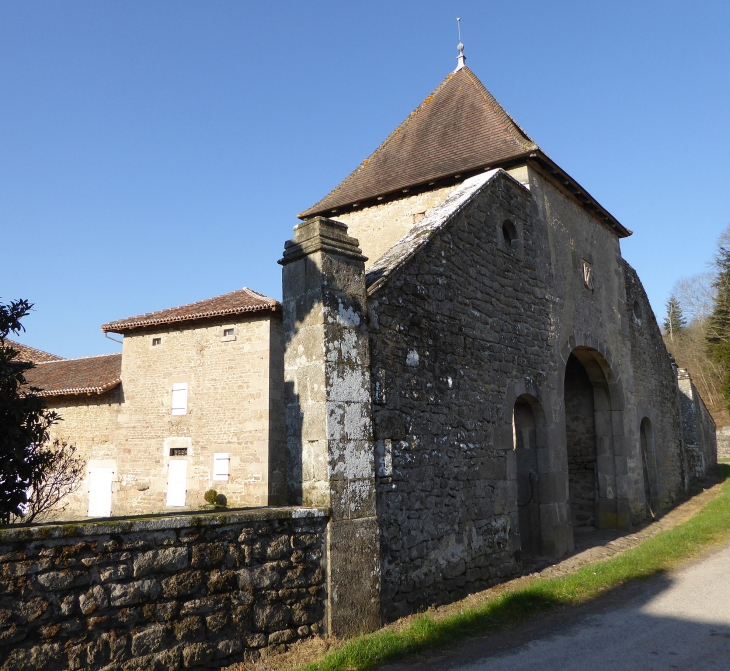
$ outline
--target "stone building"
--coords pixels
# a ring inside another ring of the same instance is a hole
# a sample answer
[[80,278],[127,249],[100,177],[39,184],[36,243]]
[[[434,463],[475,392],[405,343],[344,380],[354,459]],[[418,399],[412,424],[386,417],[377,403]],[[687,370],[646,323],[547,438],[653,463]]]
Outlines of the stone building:
[[124,335],[123,355],[39,364],[32,380],[66,419],[56,434],[80,445],[89,459],[89,478],[73,506],[74,513],[125,515],[201,506],[203,492],[212,485],[237,506],[284,502],[326,511],[327,628],[338,635],[367,629],[429,605],[452,600],[515,575],[525,555],[560,556],[574,548],[575,535],[589,529],[628,529],[671,508],[716,459],[714,424],[691,382],[675,370],[639,278],[621,256],[620,240],[632,234],[520,128],[465,65],[461,55],[458,68],[340,185],[304,213],[283,253],[283,304],[246,290],[191,305],[103,325],[105,331]]
[[68,518],[128,515],[201,508],[205,491],[212,487],[225,496],[231,506],[264,505],[283,502],[284,478],[281,394],[283,370],[280,304],[248,288],[188,305],[103,324],[104,332],[124,335],[122,354],[66,360],[40,361],[41,357],[28,352],[39,363],[27,376],[30,384],[42,389],[49,408],[56,410],[64,420],[53,428],[52,437],[74,444],[87,463],[87,478],[62,516]]
[[[361,562],[358,567],[332,553],[331,572],[363,576],[359,610],[388,620],[486,587],[517,573],[523,555],[559,556],[573,549],[575,534],[594,527],[628,529],[672,507],[690,482],[716,460],[714,424],[696,392],[673,367],[654,315],[635,271],[621,257],[620,240],[631,234],[573,178],[551,160],[508,115],[461,60],[460,66],[339,186],[304,213],[282,258],[289,495],[292,502],[330,508],[333,538],[346,538]],[[371,580],[375,564],[380,570],[378,585]]]

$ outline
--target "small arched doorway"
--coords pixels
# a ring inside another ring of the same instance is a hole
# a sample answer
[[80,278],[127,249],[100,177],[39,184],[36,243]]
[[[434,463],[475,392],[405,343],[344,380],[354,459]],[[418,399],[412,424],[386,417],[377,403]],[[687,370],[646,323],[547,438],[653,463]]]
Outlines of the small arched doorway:
[[641,420],[640,429],[640,440],[645,508],[647,518],[655,518],[657,512],[656,471],[653,428],[650,420],[646,416]]
[[542,552],[538,458],[538,427],[543,423],[542,410],[535,398],[525,394],[516,399],[513,414],[513,446],[516,456],[517,502],[519,532],[523,556],[539,556]]

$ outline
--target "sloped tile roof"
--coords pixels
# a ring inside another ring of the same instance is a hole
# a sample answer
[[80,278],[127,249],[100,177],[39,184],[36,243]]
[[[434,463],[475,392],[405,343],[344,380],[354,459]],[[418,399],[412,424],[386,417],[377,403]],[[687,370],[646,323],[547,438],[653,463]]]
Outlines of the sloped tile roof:
[[62,360],[64,358],[59,356],[40,350],[31,347],[11,340],[6,338],[5,343],[20,353],[17,355],[16,360],[27,362],[42,362]]
[[102,325],[102,331],[118,333],[137,328],[163,324],[196,320],[253,312],[278,310],[280,305],[277,301],[247,288],[243,288],[223,295],[189,304],[119,320]]
[[468,67],[463,67],[449,75],[368,158],[327,196],[299,216],[303,218],[326,213],[339,207],[471,170],[500,164],[536,151],[539,147],[511,118]]
[[31,386],[41,389],[38,395],[43,396],[53,396],[87,394],[100,394],[110,390],[121,383],[121,354],[106,355],[37,363],[35,367],[25,372],[26,381]]
[[376,198],[401,196],[404,190],[427,188],[431,184],[447,178],[467,177],[481,170],[506,167],[524,162],[537,167],[621,238],[632,234],[606,210],[576,181],[552,161],[499,104],[469,68],[465,66],[450,74],[369,157],[322,200],[298,215],[302,220],[317,215],[332,216],[335,210],[343,211]]

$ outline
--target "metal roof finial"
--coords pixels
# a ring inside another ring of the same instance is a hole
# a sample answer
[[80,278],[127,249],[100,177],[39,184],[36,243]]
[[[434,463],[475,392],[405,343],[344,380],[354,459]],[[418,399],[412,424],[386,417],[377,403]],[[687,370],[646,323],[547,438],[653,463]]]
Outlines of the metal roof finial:
[[464,45],[461,40],[460,27],[460,19],[461,18],[457,17],[457,24],[459,39],[459,43],[457,46],[459,53],[457,60],[458,65],[455,71],[457,71],[464,67],[465,65],[466,58],[464,54]]

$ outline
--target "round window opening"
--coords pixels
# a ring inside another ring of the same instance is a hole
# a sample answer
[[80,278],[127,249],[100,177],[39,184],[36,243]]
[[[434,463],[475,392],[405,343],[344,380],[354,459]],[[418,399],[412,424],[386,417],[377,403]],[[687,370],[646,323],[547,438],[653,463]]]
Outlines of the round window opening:
[[502,233],[506,246],[511,249],[515,240],[517,239],[517,232],[515,227],[513,223],[508,220],[504,220],[502,227]]

